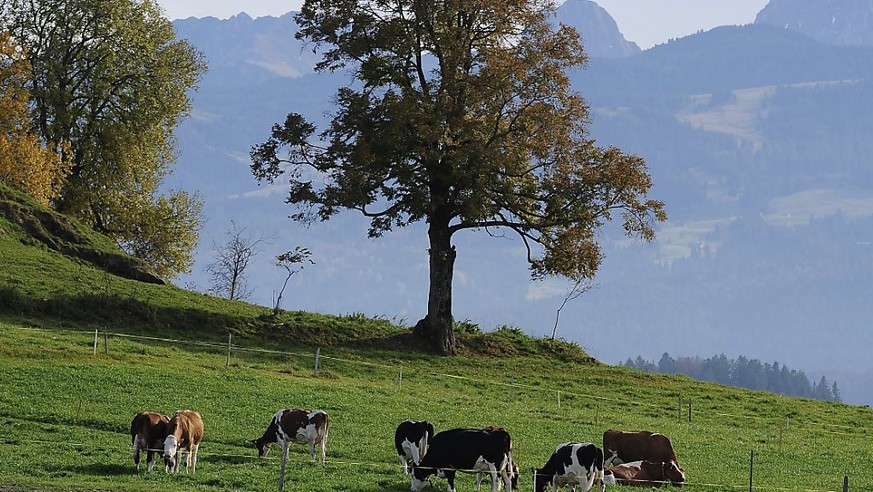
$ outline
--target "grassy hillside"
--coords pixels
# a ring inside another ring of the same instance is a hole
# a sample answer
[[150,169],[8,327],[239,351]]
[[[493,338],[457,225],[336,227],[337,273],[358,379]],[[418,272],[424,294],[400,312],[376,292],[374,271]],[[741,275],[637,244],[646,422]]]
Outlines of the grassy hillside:
[[[606,428],[657,430],[670,436],[689,477],[688,490],[731,491],[748,488],[750,451],[755,450],[755,490],[841,490],[843,474],[849,474],[852,490],[873,490],[873,479],[856,467],[872,458],[870,408],[793,399],[607,366],[590,360],[578,346],[529,338],[511,328],[488,334],[463,334],[463,357],[435,357],[416,347],[405,328],[383,320],[288,311],[274,319],[265,308],[228,302],[165,285],[143,283],[110,274],[90,255],[73,256],[29,235],[19,219],[0,213],[0,490],[114,490],[118,491],[191,490],[275,490],[278,470],[277,452],[260,461],[248,441],[260,436],[274,411],[287,407],[321,408],[333,416],[326,467],[311,464],[304,446],[293,445],[286,491],[405,491],[409,486],[393,452],[394,427],[405,418],[428,419],[440,430],[458,426],[504,425],[512,432],[516,457],[523,471],[521,490],[531,490],[530,467],[542,465],[560,441],[599,441]],[[147,409],[169,413],[184,407],[202,412],[206,429],[196,475],[135,474],[130,453],[129,423],[135,412]],[[64,241],[111,256],[120,254],[110,245],[56,216],[73,231]],[[0,188],[0,199],[28,211],[15,217],[33,217],[45,212],[18,194]],[[464,475],[457,480],[459,491],[474,489],[473,477]],[[233,349],[227,365],[227,333],[233,333]],[[313,371],[315,348],[320,348],[319,373]],[[445,481],[434,479],[437,489],[444,489]]]

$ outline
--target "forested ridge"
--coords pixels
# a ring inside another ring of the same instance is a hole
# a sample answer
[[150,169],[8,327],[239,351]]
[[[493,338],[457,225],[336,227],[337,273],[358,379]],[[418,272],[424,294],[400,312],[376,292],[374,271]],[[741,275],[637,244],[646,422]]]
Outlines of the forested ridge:
[[819,381],[811,383],[805,372],[792,369],[778,362],[764,363],[756,359],[751,359],[741,356],[735,359],[729,359],[723,354],[704,359],[697,357],[687,357],[681,356],[674,358],[665,352],[657,363],[646,360],[639,356],[634,359],[626,359],[625,366],[654,373],[673,374],[683,374],[700,381],[714,382],[730,386],[771,392],[788,396],[811,398],[824,401],[842,402],[837,382],[829,383],[826,377],[822,376]]

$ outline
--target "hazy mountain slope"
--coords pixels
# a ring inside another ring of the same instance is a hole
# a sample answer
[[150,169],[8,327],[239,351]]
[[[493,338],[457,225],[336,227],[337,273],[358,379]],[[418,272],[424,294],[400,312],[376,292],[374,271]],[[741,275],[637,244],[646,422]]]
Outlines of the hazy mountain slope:
[[265,16],[253,19],[244,12],[225,20],[212,17],[180,19],[173,22],[178,37],[187,39],[206,55],[209,70],[200,86],[243,86],[261,83],[275,77],[297,78],[310,73],[318,59],[310,49],[305,49],[294,38],[297,29],[291,12],[280,17]]
[[[819,369],[838,381],[846,402],[873,401],[860,375],[873,370],[866,354],[871,334],[865,327],[873,312],[865,298],[873,253],[873,188],[870,102],[873,98],[873,56],[868,48],[827,46],[800,34],[763,25],[718,28],[623,58],[594,58],[586,71],[573,75],[574,84],[592,107],[592,137],[646,157],[654,178],[653,197],[666,201],[670,217],[651,246],[632,243],[611,226],[601,238],[607,258],[592,290],[563,309],[557,335],[581,342],[595,358],[616,363],[638,354],[656,360],[664,351],[675,355],[724,354],[784,362],[814,376]],[[226,69],[221,77],[206,79],[194,99],[195,115],[180,128],[181,160],[174,184],[205,191],[207,218],[194,275],[179,280],[208,287],[203,269],[210,259],[210,247],[236,219],[252,236],[271,238],[250,269],[256,302],[269,304],[285,275],[271,263],[274,256],[299,244],[312,249],[316,264],[294,278],[286,294],[287,307],[342,314],[360,312],[414,322],[424,313],[427,293],[427,249],[424,224],[417,224],[374,241],[366,239],[366,221],[351,212],[305,230],[286,218],[293,210],[283,203],[284,186],[258,187],[248,170],[248,149],[267,138],[270,126],[294,110],[322,122],[336,87],[352,82],[345,73],[282,77],[251,63],[252,53],[203,42],[208,59]],[[459,320],[469,319],[487,329],[503,324],[516,325],[533,334],[550,334],[567,285],[561,282],[530,283],[520,241],[468,233],[458,236],[454,312]],[[186,20],[191,39],[221,39],[210,31],[230,28],[213,20]],[[239,47],[255,45],[252,27],[240,26],[234,40]],[[271,32],[277,46],[294,37],[291,25]],[[290,44],[288,53],[301,54],[299,45]],[[242,24],[260,22],[235,17]]]

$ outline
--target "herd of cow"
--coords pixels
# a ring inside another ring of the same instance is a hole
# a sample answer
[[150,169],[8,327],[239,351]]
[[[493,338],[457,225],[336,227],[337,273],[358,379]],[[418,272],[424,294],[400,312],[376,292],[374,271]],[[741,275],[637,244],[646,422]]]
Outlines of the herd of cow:
[[[583,492],[587,492],[596,486],[603,492],[607,483],[656,488],[668,483],[678,486],[685,482],[685,474],[678,462],[670,440],[664,435],[647,431],[628,431],[608,430],[603,434],[603,450],[592,443],[560,443],[544,466],[533,471],[535,492],[555,491],[558,487],[579,486]],[[480,429],[452,429],[436,433],[428,421],[405,421],[400,424],[395,433],[395,445],[405,475],[412,466],[412,492],[420,490],[432,475],[447,479],[449,491],[455,491],[454,478],[457,471],[476,474],[477,491],[485,472],[491,476],[492,492],[497,492],[502,481],[507,490],[518,489],[519,468],[512,458],[511,438],[505,428],[491,426]],[[604,450],[609,457],[604,460]]]
[[[591,443],[560,443],[544,466],[533,471],[535,492],[555,491],[558,487],[579,486],[582,492],[587,492],[596,486],[603,492],[606,484],[658,487],[669,482],[678,486],[685,482],[686,477],[678,462],[670,440],[662,434],[645,431],[628,431],[608,430],[603,434],[603,449]],[[490,476],[493,492],[497,492],[503,483],[507,491],[518,489],[519,469],[512,457],[511,437],[505,428],[492,426],[479,429],[456,428],[435,433],[433,425],[425,421],[407,420],[398,425],[395,434],[395,445],[404,474],[411,474],[413,492],[420,490],[432,476],[447,479],[449,492],[455,492],[454,481],[457,471],[476,474],[477,491],[485,474]],[[153,470],[156,453],[161,452],[166,472],[177,472],[183,453],[187,453],[186,471],[192,473],[196,470],[197,451],[203,436],[203,422],[199,413],[188,410],[179,410],[171,417],[154,412],[142,412],[136,415],[131,424],[133,459],[138,472],[140,468],[140,453],[147,451],[147,471]],[[288,461],[290,443],[309,444],[311,461],[315,459],[320,446],[320,462],[324,465],[330,420],[326,412],[301,409],[286,409],[276,412],[261,438],[251,440],[262,458],[274,443],[283,449],[282,476]]]

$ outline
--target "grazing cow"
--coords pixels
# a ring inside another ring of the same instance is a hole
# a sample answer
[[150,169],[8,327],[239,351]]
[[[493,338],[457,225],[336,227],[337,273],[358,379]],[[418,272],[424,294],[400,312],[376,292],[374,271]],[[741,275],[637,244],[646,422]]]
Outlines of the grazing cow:
[[187,410],[178,410],[167,424],[167,436],[164,443],[164,451],[163,456],[165,464],[165,471],[177,473],[183,451],[187,453],[186,462],[186,473],[194,473],[196,469],[197,453],[204,434],[203,420],[198,412]]
[[395,445],[403,470],[403,474],[408,474],[408,464],[418,465],[421,459],[426,454],[429,439],[434,436],[434,430],[433,425],[426,421],[418,421],[406,420],[399,425],[395,432]]
[[277,412],[273,417],[262,437],[251,441],[258,448],[260,458],[266,456],[271,445],[275,443],[283,448],[283,468],[288,456],[288,451],[291,443],[309,444],[310,457],[314,462],[316,454],[316,444],[321,446],[320,464],[324,465],[326,457],[326,446],[330,421],[328,414],[322,411],[313,411],[305,409],[284,409]]
[[656,462],[643,460],[612,466],[611,471],[617,484],[644,487],[659,487],[669,482],[680,486],[685,479],[684,474],[678,467],[674,461],[664,462]]
[[535,470],[535,481],[534,492],[544,492],[548,487],[553,492],[559,487],[580,485],[583,492],[588,492],[596,484],[601,492],[605,491],[603,451],[592,443],[564,443],[559,445],[543,467]]
[[162,448],[167,434],[167,425],[170,421],[168,416],[158,413],[145,411],[138,414],[133,418],[130,431],[132,440],[133,459],[136,466],[137,473],[140,469],[140,453],[143,449],[147,451],[147,471],[152,471],[154,464],[154,454]]
[[606,465],[628,463],[638,461],[647,461],[668,463],[673,462],[681,473],[681,479],[673,482],[677,484],[685,481],[684,471],[679,463],[669,438],[661,434],[648,431],[622,431],[609,429],[603,433],[603,448],[606,459]]
[[499,487],[498,475],[502,480],[507,490],[511,490],[512,484],[510,474],[512,466],[511,439],[509,433],[502,429],[489,430],[477,429],[451,429],[436,434],[430,441],[427,452],[418,466],[413,466],[411,491],[419,491],[426,483],[429,475],[436,475],[447,479],[449,492],[455,492],[454,481],[457,471],[472,473],[486,472],[490,474],[492,483],[492,492],[497,492]]

